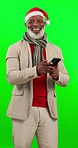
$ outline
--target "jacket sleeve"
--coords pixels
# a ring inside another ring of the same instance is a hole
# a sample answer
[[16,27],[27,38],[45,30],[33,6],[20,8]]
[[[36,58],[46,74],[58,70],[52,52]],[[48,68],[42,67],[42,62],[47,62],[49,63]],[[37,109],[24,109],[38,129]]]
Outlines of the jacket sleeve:
[[14,48],[11,47],[13,46],[10,46],[7,53],[6,58],[6,63],[7,75],[7,79],[9,83],[14,85],[19,84],[23,84],[35,78],[36,76],[37,78],[36,66],[27,68],[23,70],[20,70],[20,64],[19,60],[20,62],[17,50]]
[[59,58],[60,56],[61,60],[58,65],[59,73],[59,80],[55,81],[57,85],[62,86],[67,86],[68,82],[69,82],[69,78],[68,74],[64,65],[64,61],[61,50],[62,49],[58,48],[59,53],[58,51],[59,55]]

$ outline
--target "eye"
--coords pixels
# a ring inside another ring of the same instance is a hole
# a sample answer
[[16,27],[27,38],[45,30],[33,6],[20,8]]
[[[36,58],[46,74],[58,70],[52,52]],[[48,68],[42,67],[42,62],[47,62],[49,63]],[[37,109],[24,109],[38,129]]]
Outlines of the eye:
[[43,20],[37,20],[38,23],[43,23]]
[[28,24],[33,24],[34,22],[35,21],[32,20],[28,21]]

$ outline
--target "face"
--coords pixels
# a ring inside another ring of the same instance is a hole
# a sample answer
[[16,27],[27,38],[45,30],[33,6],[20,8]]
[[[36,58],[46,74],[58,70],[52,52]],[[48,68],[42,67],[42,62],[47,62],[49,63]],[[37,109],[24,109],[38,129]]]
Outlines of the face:
[[[29,34],[31,35],[32,35],[33,33],[34,37],[36,37],[40,35],[42,37],[43,34],[44,36],[44,28],[45,24],[44,20],[42,16],[36,15],[38,16],[33,16],[29,18],[26,24]],[[32,34],[30,34],[30,33],[31,33]]]

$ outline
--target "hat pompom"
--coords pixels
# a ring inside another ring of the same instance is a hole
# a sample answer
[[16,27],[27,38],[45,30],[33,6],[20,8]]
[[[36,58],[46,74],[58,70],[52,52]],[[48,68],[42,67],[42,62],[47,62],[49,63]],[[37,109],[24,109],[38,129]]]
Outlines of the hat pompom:
[[50,20],[46,20],[46,24],[50,25]]

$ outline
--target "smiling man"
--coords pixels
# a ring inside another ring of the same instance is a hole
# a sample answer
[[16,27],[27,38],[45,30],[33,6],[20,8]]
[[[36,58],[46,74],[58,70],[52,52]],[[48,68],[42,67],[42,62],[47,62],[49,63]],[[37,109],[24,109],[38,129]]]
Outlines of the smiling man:
[[[57,113],[56,98],[55,87],[55,83],[60,86],[64,86],[68,85],[69,77],[65,68],[64,63],[64,62],[60,48],[48,42],[46,32],[45,34],[44,29],[45,25],[50,23],[47,13],[41,9],[36,7],[28,11],[25,17],[25,26],[27,27],[27,31],[24,35],[22,40],[10,46],[7,53],[6,57],[7,65],[7,78],[10,84],[14,85],[14,88],[12,94],[12,98],[10,104],[8,108],[7,115],[8,116],[12,119],[13,129],[13,136],[14,148],[30,148],[31,146],[34,135],[36,135],[39,147],[40,148],[57,148],[58,146],[58,131],[57,120],[58,116]],[[55,62],[53,67],[51,60],[54,58],[61,59],[59,63],[57,64],[56,65]]]

